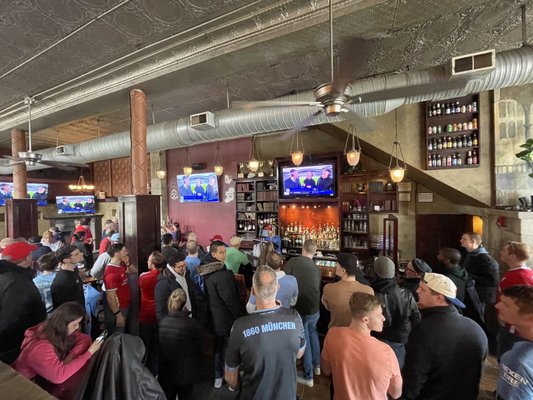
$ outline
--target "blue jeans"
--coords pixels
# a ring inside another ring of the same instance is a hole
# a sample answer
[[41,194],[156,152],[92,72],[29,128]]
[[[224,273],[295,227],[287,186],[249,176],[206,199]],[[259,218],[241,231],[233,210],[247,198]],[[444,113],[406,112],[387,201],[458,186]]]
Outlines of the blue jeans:
[[398,360],[400,370],[402,370],[405,363],[406,350],[405,349],[405,344],[403,343],[394,342],[386,340],[380,340],[383,342],[387,344],[391,347],[395,354]]
[[305,336],[306,346],[303,358],[303,370],[305,379],[313,379],[313,367],[318,367],[320,364],[320,346],[316,327],[320,314],[318,311],[316,314],[304,315],[301,316],[303,324]]

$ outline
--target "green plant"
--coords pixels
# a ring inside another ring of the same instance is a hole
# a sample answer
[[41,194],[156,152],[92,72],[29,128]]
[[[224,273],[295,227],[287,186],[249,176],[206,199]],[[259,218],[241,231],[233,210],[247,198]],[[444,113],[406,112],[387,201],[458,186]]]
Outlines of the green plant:
[[[517,158],[518,158],[528,163],[529,165],[532,169],[533,171],[533,138],[529,138],[525,143],[518,146],[526,150],[524,150],[520,152],[515,154]],[[528,175],[528,176],[532,178],[533,178],[533,172]]]

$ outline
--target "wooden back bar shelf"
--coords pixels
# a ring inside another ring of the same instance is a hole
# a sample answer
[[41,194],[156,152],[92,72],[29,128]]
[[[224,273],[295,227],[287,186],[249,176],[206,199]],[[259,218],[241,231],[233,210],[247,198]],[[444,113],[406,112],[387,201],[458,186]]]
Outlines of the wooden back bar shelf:
[[480,106],[478,93],[463,97],[426,103],[425,109],[426,121],[425,127],[426,131],[426,170],[441,169],[475,168],[480,166],[480,145],[479,114]]

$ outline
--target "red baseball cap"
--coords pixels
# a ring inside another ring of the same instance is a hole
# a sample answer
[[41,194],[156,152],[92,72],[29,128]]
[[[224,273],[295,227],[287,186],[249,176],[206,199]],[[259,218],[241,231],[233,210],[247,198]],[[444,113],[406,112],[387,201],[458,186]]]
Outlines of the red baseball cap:
[[26,242],[15,242],[5,248],[2,253],[2,256],[9,256],[13,260],[17,261],[25,258],[35,250],[39,247],[29,244]]
[[210,242],[217,241],[222,241],[223,243],[223,239],[221,235],[217,234],[213,236],[210,240]]

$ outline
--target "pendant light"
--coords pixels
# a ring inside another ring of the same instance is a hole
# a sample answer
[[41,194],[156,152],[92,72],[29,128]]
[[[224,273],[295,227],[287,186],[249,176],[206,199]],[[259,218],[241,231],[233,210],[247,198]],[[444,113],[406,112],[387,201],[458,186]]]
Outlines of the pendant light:
[[[406,166],[401,146],[399,140],[398,142],[397,110],[395,110],[395,140],[392,147],[391,156],[389,163],[389,169],[390,177],[393,182],[398,183],[402,181],[404,177]],[[393,167],[393,158],[395,158],[395,164]],[[400,161],[400,156],[401,158],[401,164]]]
[[224,170],[223,168],[223,164],[220,147],[220,143],[217,143],[217,146],[214,159],[214,171],[217,176],[221,176],[222,175]]
[[248,163],[248,166],[250,171],[255,173],[259,168],[259,162],[255,157],[255,138],[256,137],[252,136],[252,143],[250,153],[250,159]]
[[187,158],[187,163],[188,164],[184,165],[183,170],[184,175],[189,176],[192,174],[192,169],[193,171],[190,161],[189,154],[189,150],[190,149],[186,148]]
[[[302,141],[302,150],[299,149],[299,140],[300,142],[299,133],[299,129],[293,137],[293,141],[291,141],[290,153],[292,162],[295,166],[300,166],[303,161],[304,153],[303,142],[303,138]],[[294,137],[296,140],[296,149],[293,153],[292,149],[292,146],[294,141]]]
[[[166,178],[166,170],[161,168],[161,152],[158,152],[158,168],[156,171],[156,175],[158,179],[162,180]],[[152,125],[155,125],[156,121],[155,120],[155,113],[154,106],[155,105],[151,104],[152,120]]]
[[[361,149],[358,137],[356,131],[352,125],[350,125],[350,129],[351,133],[347,137],[344,150],[344,153],[346,156],[347,161],[350,166],[355,166],[360,162]],[[348,142],[351,136],[352,142],[352,147],[348,152],[347,150]],[[357,142],[357,150],[355,147],[355,142]]]

